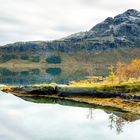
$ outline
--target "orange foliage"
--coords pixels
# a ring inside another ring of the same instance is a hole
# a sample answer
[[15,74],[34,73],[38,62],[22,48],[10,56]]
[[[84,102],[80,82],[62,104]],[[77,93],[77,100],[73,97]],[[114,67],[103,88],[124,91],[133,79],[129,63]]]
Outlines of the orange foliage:
[[126,81],[127,81],[131,78],[133,78],[138,79],[140,76],[140,59],[136,59],[131,62],[131,63],[127,65],[121,62],[118,62],[116,66],[116,70],[115,72],[117,79],[118,77],[119,82]]

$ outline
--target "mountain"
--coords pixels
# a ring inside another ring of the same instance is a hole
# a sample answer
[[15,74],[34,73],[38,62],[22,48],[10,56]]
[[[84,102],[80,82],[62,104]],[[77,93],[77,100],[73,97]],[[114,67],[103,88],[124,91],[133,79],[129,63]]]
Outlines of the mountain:
[[87,42],[92,42],[92,45],[91,50],[96,48],[103,49],[113,48],[122,47],[135,47],[139,45],[140,45],[140,12],[136,10],[131,9],[129,10],[128,10],[122,14],[115,16],[114,18],[110,17],[109,17],[102,22],[96,25],[91,29],[87,32],[83,32],[75,34],[74,34],[63,39],[65,41],[72,41],[76,42],[80,41]]
[[[103,73],[101,67],[105,67],[115,63],[119,61],[125,62],[129,62],[133,59],[140,58],[140,12],[134,9],[130,9],[125,12],[116,16],[113,18],[109,17],[102,22],[96,25],[87,32],[83,32],[77,33],[61,39],[52,41],[39,41],[21,42],[17,42],[12,44],[8,44],[0,47],[0,67],[6,68],[16,66],[16,64],[21,64],[17,66],[27,66],[41,67],[47,64],[57,64],[57,67],[59,64],[66,65],[72,65],[80,67],[83,65],[89,65],[88,68],[91,66],[95,67],[99,69],[99,74]],[[90,73],[94,73],[94,71],[90,70],[89,69]]]
[[59,40],[51,41],[45,42],[47,41],[43,41],[23,42],[19,42],[2,46],[0,47],[0,51],[25,52],[32,51],[57,50],[61,51],[63,52],[84,50],[89,51],[98,51],[111,49],[116,48],[127,48],[132,47],[130,48],[136,47],[140,47],[140,12],[136,10],[132,9],[130,9],[125,12],[114,17],[115,18],[109,17],[102,22],[96,25],[88,31],[87,32],[83,32],[77,33],[61,39]]

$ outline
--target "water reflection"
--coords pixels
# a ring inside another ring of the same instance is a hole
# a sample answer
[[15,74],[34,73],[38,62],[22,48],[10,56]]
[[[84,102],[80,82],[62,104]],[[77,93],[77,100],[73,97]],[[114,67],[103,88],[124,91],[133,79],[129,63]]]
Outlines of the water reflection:
[[[80,67],[74,66],[76,67],[64,66],[56,66],[45,68],[47,67],[32,68],[34,67],[26,68],[27,67],[21,68],[14,67],[8,68],[0,68],[0,84],[18,85],[38,84],[41,83],[49,83],[54,82],[52,83],[66,84],[71,81],[76,80],[85,79],[86,77],[95,75],[95,69],[95,68],[86,65],[85,67],[79,66]],[[101,70],[97,70],[96,72],[98,73]],[[101,72],[100,74],[102,74]]]
[[53,76],[56,76],[61,74],[61,68],[48,68],[47,70],[46,68],[46,73],[47,73]]
[[88,111],[87,115],[86,113],[86,118],[89,120],[93,120],[97,117],[96,114],[96,109],[101,109],[105,111],[108,115],[108,126],[110,129],[111,130],[115,129],[117,134],[121,134],[125,125],[131,122],[133,122],[140,119],[140,116],[138,115],[125,112],[121,112],[121,110],[117,110],[111,107],[104,107],[97,105],[90,104],[67,100],[65,99],[58,99],[51,97],[46,97],[30,96],[16,95],[19,97],[29,102],[32,102],[40,104],[44,103],[47,104],[58,104],[66,106],[77,107],[89,108]]
[[[115,129],[116,130],[116,134],[118,134],[118,135],[122,133],[123,133],[123,129],[125,125],[131,122],[133,122],[140,119],[140,116],[138,115],[130,114],[130,113],[114,112],[110,112],[107,111],[108,114],[109,112],[108,116],[108,121],[109,125],[108,126],[110,129],[111,130]],[[87,116],[86,114],[87,119],[91,120],[95,120],[94,119],[96,116],[96,112],[94,108],[89,108],[88,112]]]
[[[23,99],[17,97],[10,94],[6,94],[1,92],[0,97],[0,113],[1,111],[0,120],[0,139],[5,140],[46,140],[46,139],[53,140],[93,140],[94,137],[97,140],[103,140],[101,139],[108,140],[123,140],[125,139],[130,140],[134,139],[135,140],[139,140],[139,135],[140,124],[139,117],[133,118],[129,115],[125,113],[119,112],[100,109],[95,108],[92,106],[84,105],[73,103],[72,102],[70,107],[70,102],[68,103],[63,101],[59,101],[63,106],[58,104],[55,100],[51,99],[46,102],[50,102],[50,104],[40,100],[37,104],[35,98],[29,98],[30,102],[25,100],[27,97],[23,100]],[[123,126],[123,121],[119,121],[122,119],[124,120],[129,116],[130,123],[126,123]],[[116,130],[123,130],[123,133],[116,134]],[[91,116],[87,118],[87,113],[90,107],[89,116]],[[111,123],[112,121],[112,130],[108,127]],[[93,117],[95,119],[89,119]]]
[[93,120],[94,118],[94,109],[93,108],[89,108],[89,111],[87,115],[86,115],[88,119]]
[[117,135],[118,134],[119,134],[123,132],[123,128],[125,124],[129,122],[130,121],[127,121],[120,117],[116,116],[113,114],[112,113],[109,117],[109,120],[110,124],[109,125],[110,129],[116,128]]
[[[123,129],[125,126],[126,125],[131,122],[133,122],[140,119],[140,116],[138,115],[130,114],[130,113],[114,112],[106,112],[109,113],[108,116],[108,124],[109,122],[108,126],[110,129],[111,130],[115,129],[116,130],[116,134],[118,134],[118,135],[122,133],[123,133]],[[87,119],[91,120],[95,120],[93,119],[96,118],[96,112],[94,108],[89,108],[88,114],[86,115]]]
[[[108,113],[108,121],[109,125],[108,126],[110,129],[111,130],[115,129],[116,130],[116,134],[118,135],[122,133],[123,133],[123,129],[125,126],[126,125],[131,122],[133,122],[140,119],[140,116],[138,115],[130,114],[130,113],[114,112],[110,112],[106,111],[104,112]],[[87,116],[86,114],[87,119],[92,120],[97,117],[96,114],[96,110],[93,108],[89,108],[88,112]]]

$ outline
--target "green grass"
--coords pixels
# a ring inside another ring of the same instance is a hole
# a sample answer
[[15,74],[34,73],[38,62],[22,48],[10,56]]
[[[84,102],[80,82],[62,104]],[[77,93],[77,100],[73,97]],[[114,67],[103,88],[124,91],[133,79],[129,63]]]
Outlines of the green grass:
[[42,84],[36,84],[24,86],[26,88],[40,88],[38,89],[50,87],[54,88],[58,85],[56,83],[52,83],[48,84],[44,83]]
[[135,92],[140,92],[140,82],[135,82],[133,83],[112,83],[114,84],[108,83],[89,83],[91,84],[87,83],[76,83],[69,86],[67,87],[78,88],[93,88],[97,90],[103,91],[118,92],[126,93]]
[[47,84],[43,84],[29,85],[25,87],[28,88],[35,88],[42,89],[50,87],[54,88],[59,87],[64,88],[62,87],[66,88],[64,87],[69,88],[81,88],[86,89],[84,88],[94,89],[102,91],[116,92],[129,93],[135,93],[140,94],[140,82],[136,82],[134,83],[130,83],[114,84],[95,84],[97,83],[93,84],[80,84],[80,83],[77,85],[60,85],[55,83]]
[[140,83],[139,82],[137,83],[129,83],[117,84],[103,85],[96,88],[99,89],[103,91],[115,91],[128,93],[131,92],[136,92],[140,91]]

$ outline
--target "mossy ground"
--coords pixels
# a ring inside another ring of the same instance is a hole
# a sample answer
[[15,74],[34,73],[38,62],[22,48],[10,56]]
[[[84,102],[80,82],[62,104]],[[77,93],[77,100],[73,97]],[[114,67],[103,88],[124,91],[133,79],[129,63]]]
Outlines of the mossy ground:
[[[24,86],[24,88],[32,88],[41,89],[45,89],[49,87],[56,88],[56,87],[73,88],[81,88],[86,89],[84,88],[94,89],[102,91],[116,92],[121,93],[119,92],[124,93],[135,94],[140,95],[140,82],[126,83],[86,83],[79,81],[81,82],[77,82],[67,85],[61,85],[54,83],[49,84],[43,83],[45,84],[37,84]],[[10,91],[15,90],[16,86],[2,86],[4,87],[0,87],[0,90],[5,90]]]
[[140,81],[131,82],[117,83],[113,82],[115,83],[104,82],[98,83],[89,83],[88,80],[82,80],[80,81],[71,83],[69,86],[69,87],[78,88],[76,87],[87,88],[93,88],[97,90],[104,91],[115,92],[128,93],[132,93],[132,94],[136,92],[138,93],[136,94],[140,94]]

